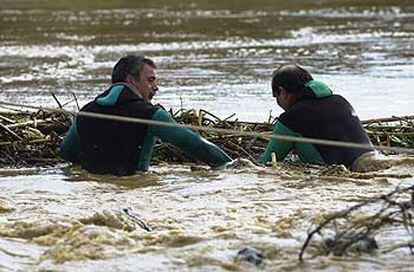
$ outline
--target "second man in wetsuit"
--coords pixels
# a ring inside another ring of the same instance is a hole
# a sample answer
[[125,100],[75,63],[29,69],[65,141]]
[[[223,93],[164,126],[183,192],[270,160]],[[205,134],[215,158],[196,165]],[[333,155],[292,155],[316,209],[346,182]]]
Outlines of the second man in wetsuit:
[[273,73],[272,82],[272,92],[279,106],[286,111],[280,115],[274,127],[273,134],[278,135],[313,138],[367,144],[367,149],[337,147],[271,139],[264,153],[259,157],[259,161],[263,163],[271,161],[271,154],[275,153],[277,161],[283,161],[291,150],[295,150],[302,162],[316,164],[342,164],[351,169],[355,168],[354,162],[362,155],[374,150],[368,137],[360,121],[349,102],[339,95],[335,95],[327,85],[322,82],[313,80],[312,76],[304,69],[296,65],[283,65]]

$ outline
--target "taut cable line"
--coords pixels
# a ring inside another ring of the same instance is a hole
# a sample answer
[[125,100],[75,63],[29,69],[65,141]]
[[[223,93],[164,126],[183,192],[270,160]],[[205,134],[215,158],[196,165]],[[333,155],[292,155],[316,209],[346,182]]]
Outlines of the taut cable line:
[[80,112],[75,112],[62,109],[34,106],[0,101],[0,105],[23,108],[53,112],[64,113],[93,118],[135,123],[150,125],[156,125],[170,127],[176,127],[187,128],[199,131],[214,132],[225,134],[231,134],[241,136],[262,138],[267,140],[272,139],[283,141],[289,141],[299,143],[305,143],[330,146],[345,148],[372,149],[373,147],[378,150],[395,152],[409,154],[414,154],[414,149],[410,148],[379,146],[351,142],[337,141],[313,138],[300,137],[281,135],[264,135],[261,133],[255,132],[251,132],[228,129],[210,127],[194,125],[190,125],[175,123],[158,121],[139,118],[105,114],[96,113],[79,111]]

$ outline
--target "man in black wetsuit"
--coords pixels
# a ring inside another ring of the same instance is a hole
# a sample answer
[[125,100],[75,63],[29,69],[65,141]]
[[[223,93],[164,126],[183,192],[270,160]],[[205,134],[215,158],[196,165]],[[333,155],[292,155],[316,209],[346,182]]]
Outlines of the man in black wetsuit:
[[[185,128],[150,125],[93,118],[77,115],[62,143],[60,151],[61,157],[69,161],[81,164],[83,168],[90,172],[100,174],[127,175],[134,174],[136,170],[141,171],[148,170],[149,165],[156,139],[159,138],[164,141],[178,146],[190,156],[212,166],[219,166],[231,161],[230,157],[218,147],[190,130]],[[174,119],[162,108],[152,105],[150,101],[158,90],[156,66],[152,60],[139,56],[126,56],[118,61],[113,70],[112,77],[112,85],[80,110],[84,112],[88,112],[138,118],[166,122],[175,123]]]
[[[339,95],[334,95],[329,87],[322,82],[313,80],[312,76],[304,69],[296,65],[282,65],[273,73],[272,82],[272,92],[278,103],[285,111],[278,119],[274,127],[273,134],[331,140],[366,144],[372,145],[360,121],[349,102]],[[374,148],[361,149],[353,148],[345,148],[277,140],[271,139],[264,153],[260,155],[259,161],[263,163],[271,161],[271,154],[275,153],[277,161],[282,161],[290,151],[295,150],[302,162],[316,164],[342,164],[352,169],[356,159],[366,153],[374,150]]]

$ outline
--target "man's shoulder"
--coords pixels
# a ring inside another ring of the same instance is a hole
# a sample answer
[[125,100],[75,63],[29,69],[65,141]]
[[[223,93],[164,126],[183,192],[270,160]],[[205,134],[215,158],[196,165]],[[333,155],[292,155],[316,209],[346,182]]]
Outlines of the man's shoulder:
[[106,114],[110,114],[126,116],[144,118],[150,119],[161,107],[146,103],[141,100],[131,100],[127,102],[122,103],[118,103],[111,106],[106,105],[102,105],[95,100],[91,101],[83,106],[80,111],[85,112],[94,112]]
[[89,102],[88,103],[81,107],[79,111],[90,111],[93,107],[94,109],[95,101],[93,100]]
[[342,96],[337,94],[333,94],[333,95],[325,97],[319,98],[314,98],[301,100],[295,104],[287,111],[285,113],[289,115],[290,114],[295,114],[298,112],[305,111],[309,109],[312,109],[316,107],[328,107],[331,105],[343,105],[347,106],[351,104]]
[[345,112],[352,111],[352,107],[346,99],[340,95],[335,94],[327,97],[307,99],[302,100],[295,104],[289,109],[280,115],[279,119],[282,123],[286,125],[290,125],[299,123],[302,124],[311,120],[319,120],[323,116],[329,114],[337,114]]
[[160,108],[160,107],[153,105],[149,103],[145,103],[140,100],[136,100],[138,101],[132,101],[128,103],[122,105],[122,106],[118,108],[127,115],[139,117],[151,118]]

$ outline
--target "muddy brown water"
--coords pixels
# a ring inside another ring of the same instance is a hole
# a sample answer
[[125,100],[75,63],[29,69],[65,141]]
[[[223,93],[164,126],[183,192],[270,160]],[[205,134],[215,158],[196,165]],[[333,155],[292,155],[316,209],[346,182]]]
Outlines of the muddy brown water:
[[[224,118],[236,112],[238,118],[248,121],[266,121],[269,115],[277,116],[281,111],[271,96],[269,80],[272,70],[282,63],[297,61],[351,102],[361,119],[412,114],[414,77],[414,3],[410,1],[219,1],[78,1],[2,0],[0,11],[0,100],[34,105],[55,106],[51,91],[70,109],[75,109],[71,94],[76,93],[81,106],[109,85],[111,68],[118,58],[126,54],[146,54],[158,63],[161,88],[154,100],[168,108],[202,108]],[[413,258],[405,248],[388,254],[345,257],[323,256],[301,264],[298,260],[299,250],[312,223],[324,214],[349,207],[364,197],[387,193],[396,186],[412,184],[413,166],[401,165],[375,172],[366,178],[345,178],[341,174],[328,176],[306,169],[280,166],[267,170],[244,167],[216,171],[202,170],[192,171],[188,165],[163,165],[152,167],[151,172],[123,178],[91,175],[73,166],[61,165],[47,169],[0,169],[0,271],[11,271],[187,271],[234,270],[297,271],[394,270],[407,271]],[[258,268],[235,260],[236,252],[246,246],[254,246],[264,254],[263,264]],[[125,207],[143,217],[154,231],[146,233],[121,212]],[[391,236],[388,231],[378,235],[379,244],[407,239],[404,230],[396,229]]]

